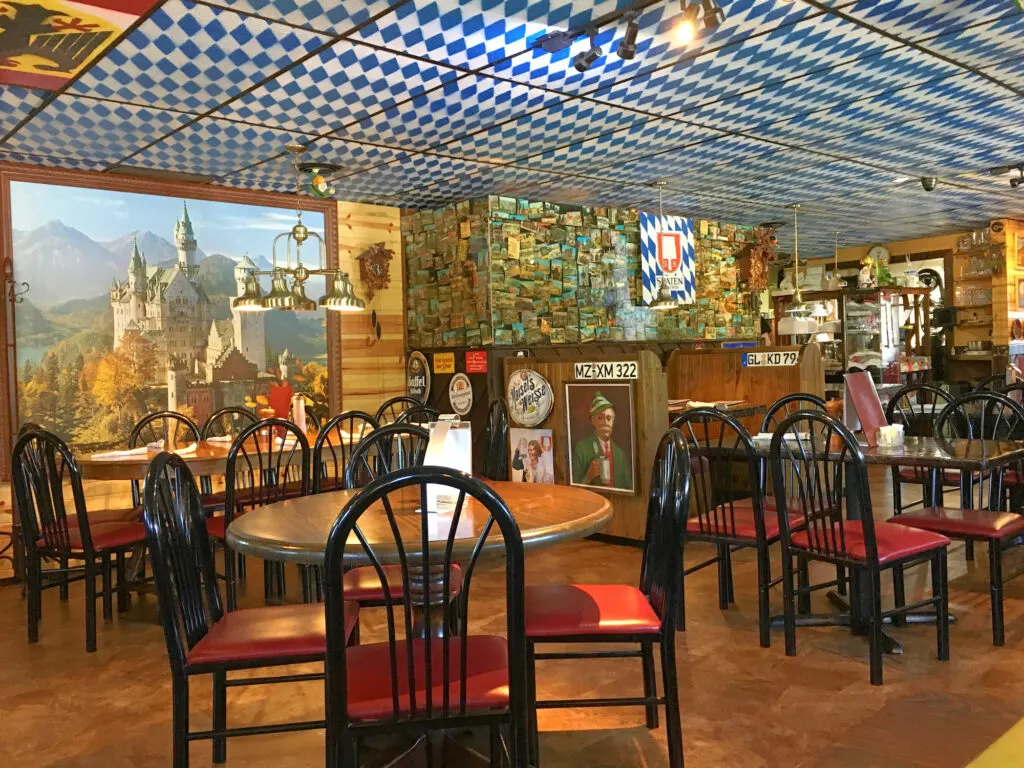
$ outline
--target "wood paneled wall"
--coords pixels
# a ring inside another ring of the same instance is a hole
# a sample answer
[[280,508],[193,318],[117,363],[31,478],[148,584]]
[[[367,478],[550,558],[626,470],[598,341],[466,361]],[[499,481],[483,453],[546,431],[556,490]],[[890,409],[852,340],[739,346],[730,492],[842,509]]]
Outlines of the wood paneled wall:
[[[337,205],[339,264],[349,274],[357,295],[367,302],[367,311],[360,313],[339,313],[340,371],[332,371],[332,375],[340,384],[338,410],[363,410],[373,414],[385,399],[405,393],[405,322],[403,277],[404,263],[400,230],[400,209],[368,204],[342,202]],[[360,265],[357,257],[379,241],[395,253],[390,263],[390,282],[387,288],[374,294],[373,300],[368,300],[368,291],[360,277]],[[371,321],[371,310],[375,310],[382,329],[381,339],[377,341]]]
[[1003,232],[992,234],[993,243],[1006,243],[1006,268],[1002,275],[993,276],[993,345],[998,346],[1007,345],[1011,336],[1011,325],[1015,319],[1024,319],[1024,310],[1020,309],[1018,304],[1017,287],[1018,280],[1024,279],[1024,266],[1018,266],[1017,247],[1021,252],[1021,258],[1024,259],[1024,221],[1008,219],[1003,219]]

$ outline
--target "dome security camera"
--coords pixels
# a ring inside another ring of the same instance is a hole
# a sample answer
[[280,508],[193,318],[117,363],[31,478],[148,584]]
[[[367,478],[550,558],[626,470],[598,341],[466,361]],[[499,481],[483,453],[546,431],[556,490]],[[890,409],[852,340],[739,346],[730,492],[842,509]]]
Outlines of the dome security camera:
[[938,179],[935,177],[923,177],[920,180],[922,186],[925,191],[930,192],[936,188]]

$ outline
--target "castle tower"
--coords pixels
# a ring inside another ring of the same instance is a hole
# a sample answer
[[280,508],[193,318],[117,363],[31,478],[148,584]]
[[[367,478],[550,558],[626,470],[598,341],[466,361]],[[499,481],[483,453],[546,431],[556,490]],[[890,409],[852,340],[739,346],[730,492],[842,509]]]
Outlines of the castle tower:
[[136,240],[133,244],[133,249],[128,267],[128,282],[129,296],[128,315],[130,320],[140,322],[145,319],[145,304],[147,292],[146,267],[144,255],[140,252]]
[[197,244],[187,208],[187,203],[183,203],[183,213],[180,219],[176,222],[174,232],[175,244],[178,255],[178,268],[190,277],[194,276],[197,270],[194,260]]
[[[239,312],[232,309],[234,344],[246,359],[257,366],[258,371],[263,372],[267,370],[265,335],[265,317],[263,312]],[[234,268],[234,277],[236,282],[237,296],[241,296],[244,292],[246,279],[256,271],[256,264],[245,254]]]
[[287,381],[289,375],[297,372],[297,358],[291,354],[289,350],[287,348],[279,355],[278,360],[281,381]]

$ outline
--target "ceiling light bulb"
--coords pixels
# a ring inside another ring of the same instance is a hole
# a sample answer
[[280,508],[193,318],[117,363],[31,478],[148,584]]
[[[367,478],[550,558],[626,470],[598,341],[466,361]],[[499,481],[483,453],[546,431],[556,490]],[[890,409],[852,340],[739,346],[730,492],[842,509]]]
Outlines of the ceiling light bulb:
[[627,23],[625,34],[617,49],[617,53],[620,58],[624,60],[631,60],[635,57],[637,50],[636,41],[639,31],[639,27],[634,17],[630,17]]
[[592,39],[590,49],[576,55],[573,59],[574,68],[581,73],[586,72],[603,54],[603,50]]
[[685,45],[693,41],[696,35],[696,24],[700,9],[699,4],[684,4],[683,11],[683,16],[681,21],[676,28],[676,37],[677,41]]

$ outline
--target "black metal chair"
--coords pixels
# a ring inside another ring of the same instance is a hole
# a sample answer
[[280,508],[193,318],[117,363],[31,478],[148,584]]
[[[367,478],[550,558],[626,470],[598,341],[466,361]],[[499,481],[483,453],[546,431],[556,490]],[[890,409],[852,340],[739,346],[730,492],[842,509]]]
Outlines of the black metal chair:
[[258,420],[257,416],[249,409],[237,405],[220,409],[209,416],[202,426],[200,432],[201,439],[206,440],[213,438],[228,438],[232,441],[244,429]]
[[[820,585],[794,587],[794,562],[820,561],[843,567],[851,574],[851,622],[856,630],[865,629],[870,640],[870,680],[873,685],[882,684],[882,626],[884,617],[897,617],[925,606],[934,606],[937,613],[937,648],[939,660],[948,660],[948,604],[946,572],[947,537],[873,519],[869,484],[864,456],[853,434],[844,426],[825,414],[806,411],[792,414],[777,426],[769,449],[776,499],[800,499],[800,515],[795,526],[791,514],[779,514],[783,551],[782,566],[786,655],[796,656],[796,602],[798,595],[818,589]],[[931,566],[932,596],[885,612],[881,605],[881,572],[928,562]]]
[[725,610],[734,602],[731,553],[734,549],[753,548],[757,551],[758,574],[758,620],[761,647],[770,647],[770,621],[769,594],[772,583],[769,547],[779,541],[780,533],[776,513],[765,515],[756,450],[752,439],[743,426],[729,415],[712,408],[699,408],[688,411],[673,422],[673,426],[681,431],[688,444],[691,468],[691,510],[696,512],[686,522],[685,534],[687,541],[705,542],[717,546],[717,556],[683,570],[680,600],[681,629],[685,630],[685,577],[715,563],[718,567],[719,608]]
[[[226,741],[228,737],[321,729],[326,725],[324,720],[227,728],[227,689],[232,687],[321,679],[323,674],[309,673],[267,677],[246,676],[229,680],[228,672],[324,661],[327,648],[325,614],[320,605],[293,605],[244,609],[225,614],[217,585],[201,497],[186,463],[177,455],[162,452],[150,465],[144,487],[144,518],[172,677],[172,699],[173,767],[184,768],[189,765],[189,742],[205,738],[213,741],[213,763],[220,764],[226,761]],[[192,732],[189,725],[189,699],[190,677],[203,674],[213,675],[213,707],[212,728]],[[338,634],[351,637],[358,619],[358,606],[349,603],[337,609]]]
[[[492,489],[469,475],[442,467],[412,467],[391,472],[368,485],[346,504],[330,532],[325,557],[327,636],[326,690],[328,767],[345,768],[358,765],[357,742],[367,734],[400,732],[429,735],[447,729],[486,725],[490,730],[491,766],[499,766],[507,755],[509,766],[524,768],[528,765],[526,667],[524,627],[524,552],[520,532],[509,509]],[[462,561],[463,606],[470,609],[470,589],[484,541],[498,532],[504,544],[505,598],[505,636],[468,634],[466,620],[456,632],[447,621],[435,621],[451,598],[458,550],[470,552]],[[351,647],[343,630],[345,592],[339,588],[351,551],[345,552],[356,541],[385,586],[386,640]],[[427,483],[445,486],[459,495],[448,533],[440,539],[430,535],[426,515],[413,513],[415,508],[427,509]],[[397,551],[399,589],[393,591],[382,555],[367,539],[364,526],[391,540],[387,549]],[[455,541],[467,499],[473,499],[473,530],[476,540],[472,549],[456,549]],[[366,520],[368,510],[379,508],[386,521]],[[425,592],[427,598],[417,605],[410,596]]]
[[494,481],[509,481],[509,421],[507,405],[503,398],[497,398],[491,401],[488,412],[488,421],[484,438],[485,453],[483,465],[483,475],[487,478]]
[[989,391],[999,392],[1003,390],[1006,382],[1006,373],[992,375],[982,380],[973,388],[972,392],[977,393]]
[[[988,544],[993,645],[1000,646],[1004,644],[1003,584],[1020,575],[1019,571],[1004,579],[1002,565],[1002,554],[1007,550],[1024,544],[1024,516],[1018,512],[1020,479],[1024,477],[1024,462],[1018,462],[1014,467],[995,472],[977,473],[961,484],[960,507],[933,506],[898,514],[888,521],[964,541],[970,549],[969,558],[973,560],[973,544],[980,541]],[[966,439],[1016,439],[1024,425],[1024,407],[1000,393],[982,391],[967,394],[950,403],[939,415],[935,426],[940,436]],[[1013,506],[1009,511],[1006,506],[1008,489]],[[902,594],[897,594],[897,600],[902,602]],[[1007,479],[1013,482],[1007,489]]]
[[[223,544],[227,528],[235,517],[258,507],[308,494],[310,490],[310,450],[306,437],[293,422],[279,418],[270,418],[254,423],[243,430],[235,440],[228,454],[225,467],[225,499],[223,516],[207,518],[208,535]],[[264,561],[264,591],[267,601],[276,595],[284,597],[286,590],[283,564]],[[233,557],[224,557],[228,611],[234,611],[236,606],[235,562]]]
[[[626,585],[553,584],[529,586],[526,591],[527,678],[530,700],[531,757],[533,766],[539,766],[539,745],[536,708],[572,708],[592,706],[645,706],[647,728],[658,728],[658,704],[665,705],[669,763],[672,768],[682,768],[683,754],[674,642],[675,620],[680,602],[683,534],[688,512],[691,468],[684,436],[678,429],[670,429],[661,439],[653,464],[639,588]],[[581,658],[642,658],[644,697],[536,701],[535,660]],[[548,643],[567,644],[640,644],[640,650],[568,651],[536,653],[536,645]],[[665,696],[658,698],[653,651],[654,644],[660,647]]]
[[361,411],[352,410],[341,413],[329,420],[318,433],[313,450],[313,473],[312,477],[313,493],[343,489],[345,472],[349,459],[357,444],[366,436],[379,427],[373,416]]
[[413,407],[419,407],[425,404],[413,397],[407,396],[397,396],[385,401],[378,409],[374,417],[378,424],[382,425],[386,425],[394,423],[403,411]]
[[[904,435],[910,437],[934,437],[936,420],[939,414],[954,398],[950,393],[936,386],[925,384],[915,384],[902,387],[893,393],[886,407],[885,415],[888,424],[900,424],[904,426]],[[905,467],[893,466],[891,470],[894,508],[897,513],[920,505],[926,507],[929,495],[930,472],[920,467]],[[922,500],[904,505],[902,498],[902,487],[905,483],[920,486],[922,493]],[[959,472],[955,470],[944,470],[942,477],[942,487],[959,486],[960,481]]]
[[[86,648],[89,653],[96,651],[96,576],[102,576],[103,619],[113,618],[112,597],[116,588],[119,613],[128,607],[128,584],[126,574],[126,555],[145,540],[145,532],[140,522],[115,522],[90,524],[83,489],[81,471],[68,446],[54,434],[41,429],[22,430],[12,452],[12,478],[25,555],[28,614],[28,638],[30,643],[38,642],[42,589],[59,586],[61,600],[67,600],[69,582],[84,580],[86,593]],[[70,486],[72,511],[70,515],[65,497],[65,482]],[[112,562],[116,558],[117,586],[112,583]],[[54,568],[42,569],[43,562],[54,564]]]
[[415,424],[419,426],[425,426],[432,422],[436,422],[440,416],[440,410],[429,406],[421,405],[411,407],[399,414],[393,423],[398,424],[402,423]]
[[429,440],[429,433],[421,427],[413,424],[389,424],[378,428],[363,438],[350,455],[345,471],[345,488],[352,489],[362,487],[382,475],[400,469],[422,465]]
[[[183,448],[190,444],[200,442],[201,434],[199,427],[185,415],[172,411],[162,411],[148,414],[137,422],[130,433],[128,445],[129,449],[134,449],[144,445],[159,444],[164,447],[172,447]],[[138,507],[141,503],[141,483],[137,480],[131,480],[133,507]]]

